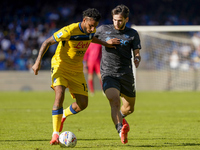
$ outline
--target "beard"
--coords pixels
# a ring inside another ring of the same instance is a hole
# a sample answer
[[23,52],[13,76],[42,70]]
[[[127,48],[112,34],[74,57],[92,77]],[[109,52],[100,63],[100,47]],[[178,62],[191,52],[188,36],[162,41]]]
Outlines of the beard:
[[91,33],[88,33],[86,27],[84,27],[83,30],[86,35],[89,35]]
[[117,28],[115,27],[117,26],[114,26],[116,30],[123,30],[125,27],[126,23],[125,21],[122,25]]

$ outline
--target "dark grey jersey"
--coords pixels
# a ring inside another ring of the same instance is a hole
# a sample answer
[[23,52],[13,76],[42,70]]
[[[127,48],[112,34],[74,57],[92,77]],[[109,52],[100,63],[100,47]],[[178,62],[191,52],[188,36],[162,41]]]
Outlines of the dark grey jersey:
[[103,25],[99,27],[98,27],[94,36],[103,41],[108,41],[109,39],[116,38],[120,39],[121,43],[120,45],[115,45],[117,49],[112,48],[102,47],[102,51],[101,68],[101,72],[102,76],[108,75],[111,76],[120,76],[127,73],[132,73],[132,65],[131,61],[132,55],[131,50],[140,49],[141,49],[141,46],[139,36],[136,30],[127,27],[126,26],[124,30],[116,30],[113,25]]

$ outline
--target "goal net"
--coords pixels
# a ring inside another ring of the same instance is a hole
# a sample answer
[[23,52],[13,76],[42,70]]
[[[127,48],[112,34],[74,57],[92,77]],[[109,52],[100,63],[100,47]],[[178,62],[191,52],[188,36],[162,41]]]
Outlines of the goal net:
[[132,26],[132,28],[136,29],[140,36],[142,48],[141,53],[142,60],[139,67],[136,73],[136,86],[137,90],[153,91],[195,91],[200,90],[200,26]]

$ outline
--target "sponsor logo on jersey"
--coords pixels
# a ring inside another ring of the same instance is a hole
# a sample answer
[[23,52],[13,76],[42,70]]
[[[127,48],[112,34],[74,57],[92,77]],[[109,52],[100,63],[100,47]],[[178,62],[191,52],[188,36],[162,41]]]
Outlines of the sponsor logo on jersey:
[[76,56],[78,56],[83,57],[85,53],[85,51],[76,51]]
[[111,34],[111,31],[107,31],[104,33],[108,34]]
[[124,36],[127,40],[130,36],[125,34]]
[[83,48],[81,49],[85,48],[89,48],[88,47],[90,43],[91,42],[86,42],[80,41],[75,47],[75,48],[79,49]]
[[128,40],[124,40],[120,39],[121,46],[122,45],[123,45],[127,46],[129,42]]
[[57,81],[56,77],[55,79],[54,77],[54,83],[58,82]]
[[75,36],[74,39],[80,38],[79,37],[79,36]]
[[59,38],[64,34],[61,32],[57,34],[58,39]]

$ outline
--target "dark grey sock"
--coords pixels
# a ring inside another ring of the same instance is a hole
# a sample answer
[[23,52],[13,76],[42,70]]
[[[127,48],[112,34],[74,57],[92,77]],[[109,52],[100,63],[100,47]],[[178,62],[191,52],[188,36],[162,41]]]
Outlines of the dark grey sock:
[[123,125],[121,124],[123,123],[117,123],[119,124],[115,124],[117,125],[115,126],[119,134]]

